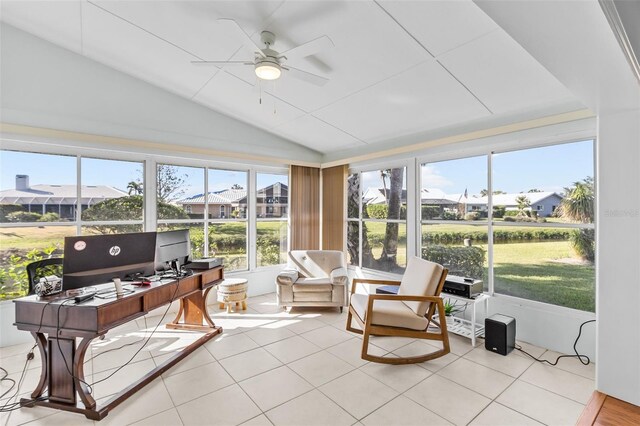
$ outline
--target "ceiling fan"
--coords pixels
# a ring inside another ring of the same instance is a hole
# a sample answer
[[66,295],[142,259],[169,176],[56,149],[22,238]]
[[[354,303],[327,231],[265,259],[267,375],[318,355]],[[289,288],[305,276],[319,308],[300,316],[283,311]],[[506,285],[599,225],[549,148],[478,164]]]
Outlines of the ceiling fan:
[[288,65],[289,61],[312,55],[320,51],[335,46],[330,38],[325,35],[281,53],[272,48],[276,39],[276,35],[269,31],[262,31],[261,40],[265,47],[261,49],[240,26],[234,19],[222,18],[217,21],[242,37],[245,46],[253,51],[255,56],[253,61],[190,61],[195,65],[212,66],[243,65],[253,66],[257,77],[263,80],[277,80],[284,71],[288,72],[291,76],[322,87],[329,79]]

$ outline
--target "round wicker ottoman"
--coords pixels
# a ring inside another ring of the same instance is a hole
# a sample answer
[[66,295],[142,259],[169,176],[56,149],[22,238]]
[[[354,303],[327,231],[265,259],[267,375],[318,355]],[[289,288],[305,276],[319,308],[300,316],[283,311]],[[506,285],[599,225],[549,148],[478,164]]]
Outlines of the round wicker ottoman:
[[246,304],[248,283],[247,279],[238,278],[224,279],[223,282],[217,285],[217,299],[220,309],[222,309],[226,306],[227,313],[230,313],[232,305],[236,305],[236,309],[241,306],[242,310],[246,310],[247,306]]

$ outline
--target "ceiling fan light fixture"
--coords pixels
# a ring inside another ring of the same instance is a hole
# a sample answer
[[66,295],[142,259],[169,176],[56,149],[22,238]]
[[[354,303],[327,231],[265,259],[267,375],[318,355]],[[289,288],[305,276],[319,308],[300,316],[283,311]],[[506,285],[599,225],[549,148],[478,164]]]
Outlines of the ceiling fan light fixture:
[[266,80],[274,80],[278,79],[281,75],[281,68],[279,64],[272,62],[263,62],[256,64],[255,69],[256,76],[261,79]]

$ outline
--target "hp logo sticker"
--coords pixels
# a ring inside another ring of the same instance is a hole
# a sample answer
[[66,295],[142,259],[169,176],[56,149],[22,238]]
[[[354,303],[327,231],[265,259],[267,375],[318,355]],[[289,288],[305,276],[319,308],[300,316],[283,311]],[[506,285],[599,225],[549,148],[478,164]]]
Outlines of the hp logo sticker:
[[119,246],[112,246],[109,250],[109,254],[112,256],[116,256],[120,254],[121,250]]

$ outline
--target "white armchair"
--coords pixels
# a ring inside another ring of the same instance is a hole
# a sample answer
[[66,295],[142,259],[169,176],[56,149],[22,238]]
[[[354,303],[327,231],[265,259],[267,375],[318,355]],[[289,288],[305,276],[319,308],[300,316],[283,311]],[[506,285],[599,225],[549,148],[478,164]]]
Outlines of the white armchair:
[[287,268],[276,277],[277,301],[279,306],[285,308],[289,306],[332,306],[339,307],[341,312],[348,303],[348,280],[344,253],[339,251],[321,250],[295,250],[289,252]]

